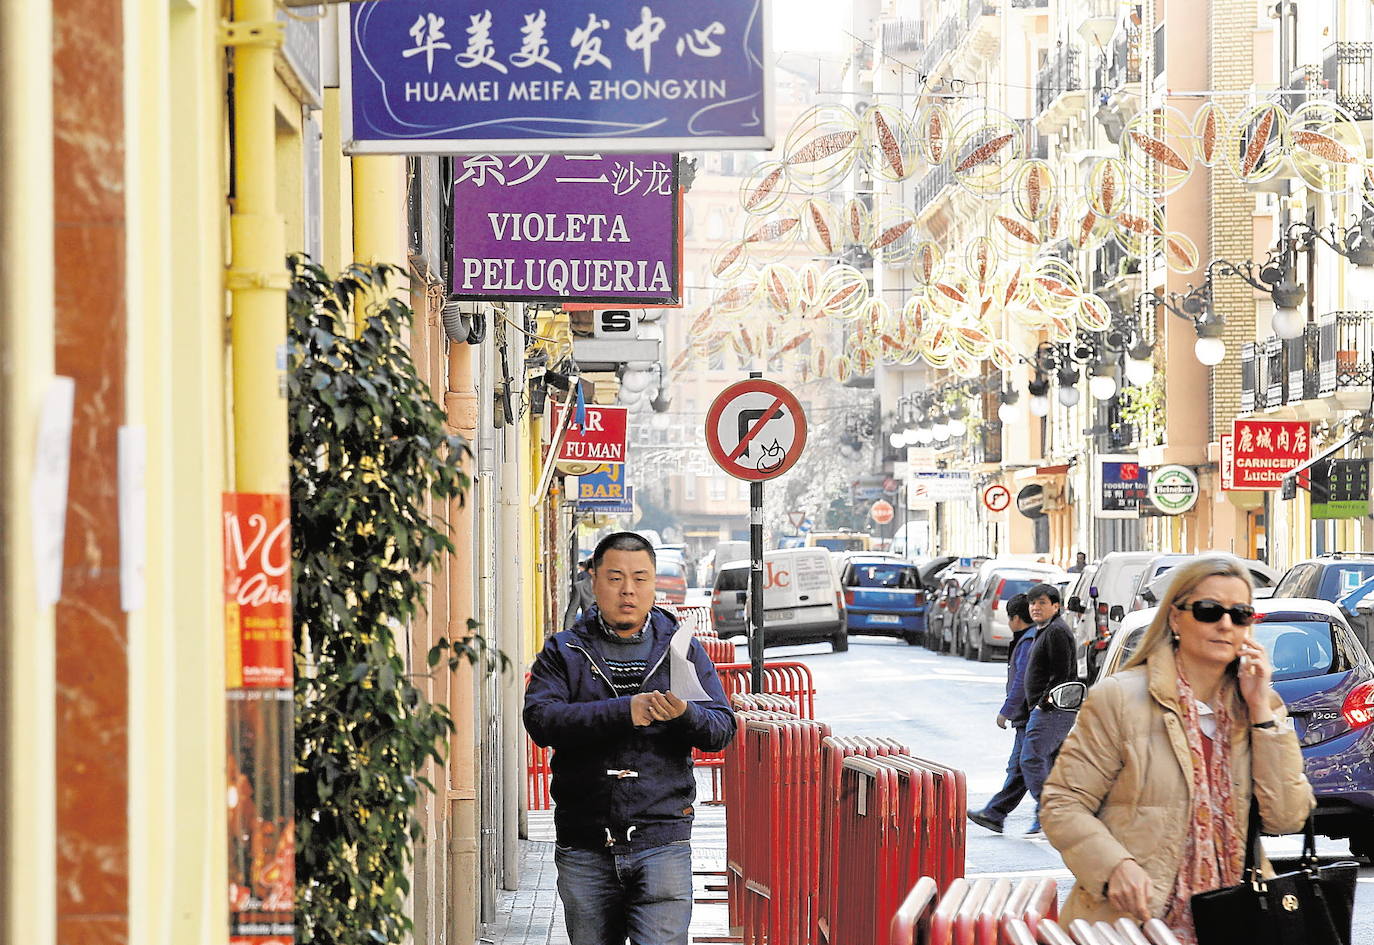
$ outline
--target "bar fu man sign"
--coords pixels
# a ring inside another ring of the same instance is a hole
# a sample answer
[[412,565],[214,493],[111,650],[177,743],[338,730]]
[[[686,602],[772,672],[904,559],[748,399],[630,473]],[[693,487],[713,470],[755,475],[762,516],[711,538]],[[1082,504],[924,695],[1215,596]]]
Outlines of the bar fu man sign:
[[485,154],[458,159],[453,189],[454,227],[453,295],[461,299],[523,301],[577,301],[616,304],[678,303],[680,296],[681,248],[678,223],[679,203],[676,155],[668,154],[620,155],[533,155],[501,156]]
[[718,149],[769,149],[772,145],[769,122],[772,88],[764,0],[388,0],[350,5],[350,50],[341,59],[346,149],[352,153],[415,153],[643,151]]

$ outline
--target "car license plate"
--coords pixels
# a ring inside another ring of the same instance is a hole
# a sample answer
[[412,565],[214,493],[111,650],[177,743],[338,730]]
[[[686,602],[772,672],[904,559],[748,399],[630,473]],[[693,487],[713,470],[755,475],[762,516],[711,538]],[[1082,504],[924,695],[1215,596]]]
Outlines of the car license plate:
[[786,621],[792,621],[795,617],[795,609],[780,609],[764,612],[765,624],[769,621],[779,622]]
[[871,619],[874,623],[896,624],[900,623],[900,616],[891,614],[872,614]]

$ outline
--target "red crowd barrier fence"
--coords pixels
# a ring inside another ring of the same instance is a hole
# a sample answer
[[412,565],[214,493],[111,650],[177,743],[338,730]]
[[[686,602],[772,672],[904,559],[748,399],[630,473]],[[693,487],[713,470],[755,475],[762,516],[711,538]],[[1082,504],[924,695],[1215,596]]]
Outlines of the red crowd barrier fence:
[[[1045,916],[1057,914],[1057,890],[1054,880],[1046,878],[1027,878],[1014,885],[1010,879],[991,877],[970,879],[954,878],[938,901],[928,901],[919,893],[925,882],[934,883],[933,877],[923,877],[916,882],[899,912],[900,923],[894,920],[890,945],[1044,945],[1050,939],[1037,940],[1037,931],[1053,926],[1053,920]],[[917,909],[910,903],[923,901],[925,909]],[[1047,934],[1064,933],[1055,926]]]

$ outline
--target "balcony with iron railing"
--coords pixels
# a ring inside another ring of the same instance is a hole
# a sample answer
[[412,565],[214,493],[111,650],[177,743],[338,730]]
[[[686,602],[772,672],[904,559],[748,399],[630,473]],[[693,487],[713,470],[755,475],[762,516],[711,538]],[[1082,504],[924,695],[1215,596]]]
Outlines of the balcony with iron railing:
[[1336,103],[1350,111],[1357,120],[1367,121],[1374,117],[1374,82],[1371,78],[1371,64],[1374,60],[1374,42],[1364,41],[1360,42],[1336,42],[1327,47],[1322,68],[1322,77],[1327,88],[1334,90]]
[[1243,346],[1241,354],[1242,387],[1240,409],[1243,414],[1333,396],[1350,402],[1346,406],[1358,407],[1365,403],[1374,373],[1374,311],[1343,311],[1331,313],[1317,323],[1307,325],[1299,338],[1284,340],[1276,338]]
[[931,75],[943,59],[956,48],[960,37],[961,25],[958,16],[947,16],[927,41],[926,49],[918,64],[918,69],[922,74]]
[[918,218],[937,200],[942,192],[955,182],[948,163],[941,163],[933,168],[917,182],[914,188],[912,208]]
[[1037,74],[1035,94],[1035,110],[1037,117],[1037,125],[1044,133],[1051,133],[1058,129],[1067,118],[1066,109],[1071,110],[1082,103],[1072,101],[1082,97],[1083,83],[1082,52],[1076,46],[1062,44],[1047,60]]
[[923,25],[921,20],[913,18],[896,18],[881,20],[881,42],[883,54],[895,55],[917,51],[922,48]]

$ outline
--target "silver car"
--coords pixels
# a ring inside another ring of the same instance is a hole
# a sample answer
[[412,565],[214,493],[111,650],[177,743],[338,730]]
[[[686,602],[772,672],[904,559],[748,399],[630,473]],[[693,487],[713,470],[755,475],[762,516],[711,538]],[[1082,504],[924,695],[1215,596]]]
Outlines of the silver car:
[[986,563],[960,615],[958,651],[969,660],[988,661],[995,655],[1006,656],[1012,642],[1012,634],[1004,607],[1009,599],[1041,583],[1059,585],[1070,577],[1063,570],[1051,565],[1004,561],[991,561]]

